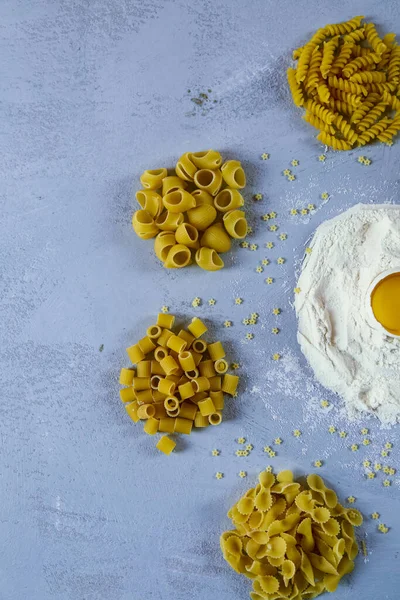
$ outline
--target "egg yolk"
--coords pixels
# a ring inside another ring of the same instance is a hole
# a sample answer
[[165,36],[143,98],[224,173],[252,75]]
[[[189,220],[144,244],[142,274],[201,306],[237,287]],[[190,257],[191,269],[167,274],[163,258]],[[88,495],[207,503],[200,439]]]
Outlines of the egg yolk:
[[389,275],[380,281],[374,289],[371,295],[371,304],[374,315],[378,322],[389,332],[395,335],[400,335],[400,272]]

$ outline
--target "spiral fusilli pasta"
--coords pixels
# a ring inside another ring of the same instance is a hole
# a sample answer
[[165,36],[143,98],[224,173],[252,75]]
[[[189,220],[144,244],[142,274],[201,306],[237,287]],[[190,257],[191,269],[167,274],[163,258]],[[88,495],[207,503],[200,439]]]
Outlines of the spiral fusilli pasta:
[[299,60],[296,69],[288,69],[288,81],[294,103],[307,109],[304,120],[314,127],[319,128],[321,133],[316,137],[319,141],[337,150],[347,150],[356,145],[364,145],[375,139],[389,144],[399,131],[400,109],[400,46],[396,45],[396,37],[394,33],[388,33],[382,38],[378,35],[374,23],[363,23],[363,17],[357,16],[350,20],[337,24],[331,24],[319,29],[304,46],[294,51],[293,58]]

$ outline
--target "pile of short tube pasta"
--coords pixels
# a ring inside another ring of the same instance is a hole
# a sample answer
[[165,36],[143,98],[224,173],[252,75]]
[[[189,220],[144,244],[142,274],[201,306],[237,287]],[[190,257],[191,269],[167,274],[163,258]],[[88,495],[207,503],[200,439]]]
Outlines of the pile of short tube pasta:
[[[156,324],[147,328],[146,335],[135,344],[127,349],[127,354],[136,368],[122,369],[120,373],[120,384],[127,386],[120,390],[120,396],[128,414],[135,423],[144,420],[144,431],[151,436],[159,432],[190,434],[193,426],[200,428],[221,424],[224,405],[224,394],[235,395],[239,381],[238,376],[227,373],[228,364],[225,359],[226,353],[220,341],[207,344],[201,337],[207,330],[206,325],[197,317],[193,318],[186,330],[182,329],[175,335],[172,330],[175,320],[174,315],[159,313]],[[157,442],[157,449],[169,455],[176,445],[170,437],[164,436]]]
[[343,507],[338,501],[336,493],[327,487],[320,476],[312,474],[307,477],[306,484],[296,482],[291,471],[282,471],[275,476],[264,470],[259,476],[258,486],[248,490],[228,512],[228,517],[233,521],[234,529],[224,532],[221,537],[221,548],[225,559],[234,570],[253,580],[253,590],[250,594],[252,600],[278,600],[285,599],[302,600],[314,598],[327,591],[334,593],[342,577],[354,569],[354,560],[358,553],[358,546],[355,539],[354,526],[360,526],[363,521],[361,513],[355,509]]
[[360,16],[342,23],[328,25],[318,30],[306,44],[293,52],[293,58],[298,60],[296,68],[288,68],[287,73],[288,81],[294,103],[305,108],[306,112],[303,118],[311,125],[321,131],[316,138],[326,145],[338,150],[348,150],[355,146],[363,146],[375,140],[391,145],[394,137],[400,130],[400,101],[398,97],[400,89],[400,47],[396,43],[394,33],[388,33],[382,39],[378,34],[374,23],[362,23],[364,17]]
[[205,270],[212,271],[220,270],[225,265],[219,254],[230,251],[231,245],[231,238],[242,239],[246,236],[248,227],[243,208],[244,200],[239,190],[246,186],[246,177],[240,162],[235,160],[229,160],[224,163],[220,153],[213,150],[193,153],[188,152],[180,157],[173,172],[168,173],[166,168],[145,171],[140,178],[143,189],[136,192],[136,198],[142,209],[135,212],[132,219],[133,229],[140,238],[145,239],[155,238],[154,247],[156,255],[166,268],[184,268],[192,262],[192,253],[198,266]]

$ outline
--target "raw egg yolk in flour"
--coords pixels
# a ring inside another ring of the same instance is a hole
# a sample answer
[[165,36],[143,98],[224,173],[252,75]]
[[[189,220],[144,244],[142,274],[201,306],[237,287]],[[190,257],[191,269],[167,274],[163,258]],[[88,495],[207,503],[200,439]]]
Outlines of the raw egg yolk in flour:
[[378,283],[371,294],[371,304],[374,315],[378,322],[389,332],[395,335],[400,335],[400,271],[387,276]]

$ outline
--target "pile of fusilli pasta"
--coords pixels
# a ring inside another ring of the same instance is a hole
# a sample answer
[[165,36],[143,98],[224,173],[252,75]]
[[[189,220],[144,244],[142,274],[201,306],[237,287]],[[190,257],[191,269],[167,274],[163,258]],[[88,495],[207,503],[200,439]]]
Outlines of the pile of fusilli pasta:
[[142,209],[135,212],[132,219],[133,229],[140,238],[145,239],[155,238],[154,248],[156,255],[163,263],[166,268],[184,268],[192,262],[192,253],[198,266],[205,270],[212,271],[220,270],[225,265],[219,254],[229,251],[231,247],[231,238],[242,239],[247,235],[248,227],[243,208],[244,199],[239,190],[246,186],[246,177],[240,162],[233,160],[223,161],[220,153],[213,150],[193,153],[186,153],[180,157],[173,172],[169,174],[165,168],[145,171],[140,179],[144,189],[137,192],[135,196]]
[[315,598],[325,591],[331,592],[335,591],[342,577],[353,570],[358,548],[355,538],[353,526],[360,526],[363,520],[358,510],[345,508],[339,503],[335,492],[327,487],[320,476],[314,474],[307,476],[307,486],[294,481],[292,471],[282,471],[276,476],[264,470],[259,476],[259,483],[255,488],[249,489],[229,511],[228,516],[233,522],[235,529],[222,533],[221,546],[224,557],[234,570],[253,580],[253,590],[250,594],[252,600],[273,600],[291,598],[298,600]]
[[400,90],[400,47],[395,43],[395,33],[388,33],[381,40],[373,23],[362,23],[364,17],[359,16],[347,22],[329,25],[318,30],[306,44],[293,52],[293,59],[298,60],[296,69],[291,68],[287,69],[287,76],[294,103],[306,109],[305,120],[310,124],[320,130],[317,139],[336,150],[348,150],[355,146],[362,146],[376,139],[389,145],[400,129],[400,101],[398,97]]

